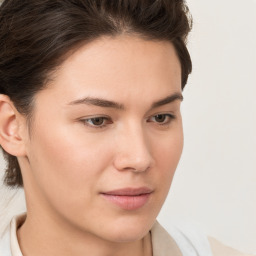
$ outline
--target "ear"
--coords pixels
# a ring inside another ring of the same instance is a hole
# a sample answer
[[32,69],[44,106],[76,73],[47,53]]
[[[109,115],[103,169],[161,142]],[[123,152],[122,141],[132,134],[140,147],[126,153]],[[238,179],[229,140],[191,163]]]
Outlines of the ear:
[[0,144],[5,151],[14,156],[25,156],[25,135],[24,131],[25,125],[25,118],[21,116],[21,115],[16,109],[9,97],[0,93]]

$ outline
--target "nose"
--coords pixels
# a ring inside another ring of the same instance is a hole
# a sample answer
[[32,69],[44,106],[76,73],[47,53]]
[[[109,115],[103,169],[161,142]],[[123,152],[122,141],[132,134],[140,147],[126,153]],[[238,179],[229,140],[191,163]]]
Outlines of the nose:
[[150,147],[150,141],[146,134],[143,130],[143,128],[133,128],[127,130],[121,134],[119,134],[116,138],[115,152],[116,152],[114,160],[114,165],[117,170],[122,171],[128,170],[134,172],[138,173],[146,171],[153,166],[153,160],[152,153]]

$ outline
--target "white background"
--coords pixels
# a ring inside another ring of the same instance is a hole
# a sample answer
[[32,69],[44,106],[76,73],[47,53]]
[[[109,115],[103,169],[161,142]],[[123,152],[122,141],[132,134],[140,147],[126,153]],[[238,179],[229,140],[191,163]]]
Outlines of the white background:
[[256,253],[256,0],[240,0],[189,0],[188,5],[194,19],[194,28],[189,40],[189,47],[193,62],[193,73],[184,91],[183,112],[185,143],[182,159],[179,166],[168,198],[159,218],[160,222],[168,226],[170,219],[183,218],[196,223],[208,234],[217,238],[225,243],[245,252]]
[[[189,40],[189,48],[193,62],[193,73],[184,92],[183,112],[185,143],[183,155],[175,176],[169,196],[159,216],[159,221],[167,227],[173,220],[182,219],[194,223],[206,233],[239,250],[250,253],[256,253],[256,0],[213,0],[189,0],[188,3],[194,19],[194,28]],[[14,209],[8,212],[24,210],[24,201],[18,198],[12,202]],[[6,196],[0,188],[1,197]],[[0,166],[4,162],[0,160]]]

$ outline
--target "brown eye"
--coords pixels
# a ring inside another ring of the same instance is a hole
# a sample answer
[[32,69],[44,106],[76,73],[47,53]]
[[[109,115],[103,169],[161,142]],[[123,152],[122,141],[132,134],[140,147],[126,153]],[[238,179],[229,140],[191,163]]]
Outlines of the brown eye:
[[150,117],[149,122],[153,122],[158,124],[161,125],[168,125],[174,118],[175,120],[175,116],[171,114],[157,114],[157,115]]
[[94,117],[86,119],[82,119],[81,121],[87,126],[94,128],[102,128],[106,126],[107,125],[112,123],[111,119],[107,117],[102,117],[98,116],[100,117]]
[[157,115],[154,117],[156,122],[161,123],[163,123],[166,119],[167,116],[163,114],[158,114],[160,115]]
[[100,117],[95,117],[97,118],[92,118],[90,119],[92,124],[96,126],[99,126],[103,124],[105,119],[106,118]]

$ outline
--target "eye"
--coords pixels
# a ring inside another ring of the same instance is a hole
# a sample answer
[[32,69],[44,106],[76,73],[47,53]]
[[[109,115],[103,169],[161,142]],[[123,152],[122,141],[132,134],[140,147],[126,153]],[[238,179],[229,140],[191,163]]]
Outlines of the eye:
[[109,124],[113,122],[109,119],[111,118],[104,117],[95,117],[91,118],[83,119],[82,121],[85,125],[90,126],[96,128],[101,128],[105,127],[108,123]]
[[165,121],[167,117],[167,116],[163,114],[159,114],[159,115],[154,116],[155,121],[161,123],[165,122]]
[[156,115],[155,115],[151,117],[150,116],[149,122],[154,122],[160,124],[158,125],[163,125],[168,124],[172,121],[171,120],[175,119],[175,116],[171,114],[158,114]]

